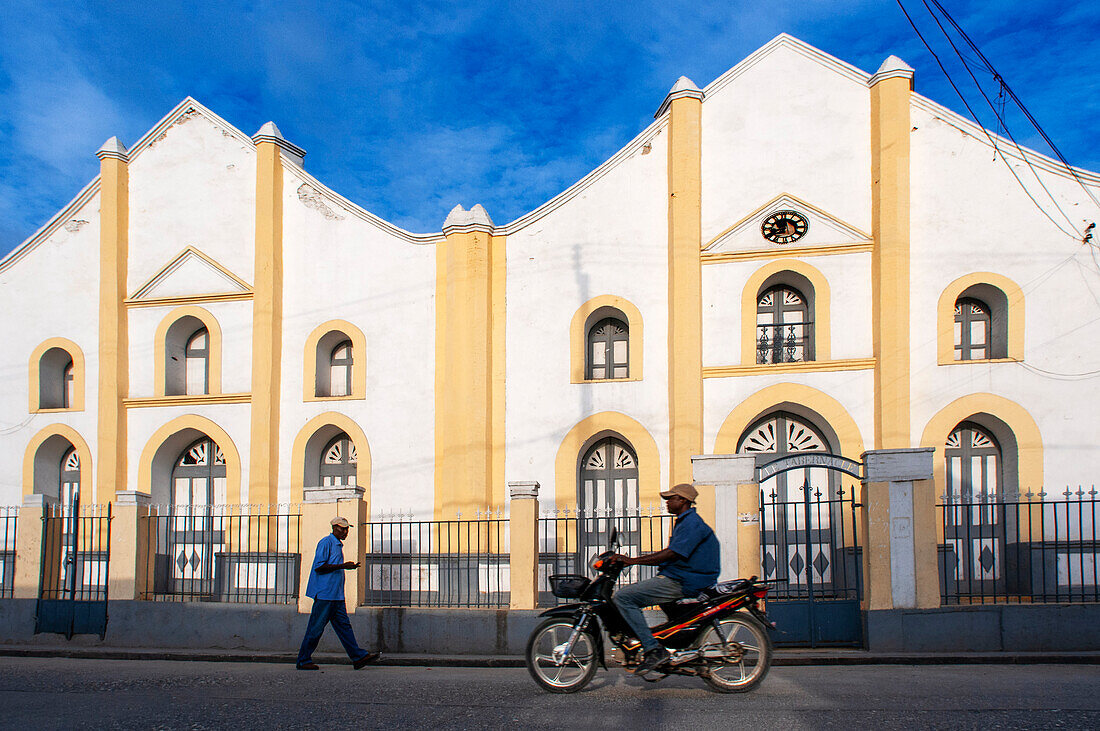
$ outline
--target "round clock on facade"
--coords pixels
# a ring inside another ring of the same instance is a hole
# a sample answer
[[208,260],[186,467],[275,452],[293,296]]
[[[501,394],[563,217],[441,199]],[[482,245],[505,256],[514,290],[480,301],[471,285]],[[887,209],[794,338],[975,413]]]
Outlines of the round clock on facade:
[[761,233],[768,240],[778,244],[784,244],[796,241],[804,236],[808,229],[808,220],[801,214],[792,210],[779,210],[768,216],[761,225]]

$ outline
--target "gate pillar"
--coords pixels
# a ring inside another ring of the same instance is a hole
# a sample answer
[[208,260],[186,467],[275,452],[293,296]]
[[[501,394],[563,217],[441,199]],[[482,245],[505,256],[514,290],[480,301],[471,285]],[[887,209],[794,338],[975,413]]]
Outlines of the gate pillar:
[[721,572],[719,579],[723,580],[754,575],[762,576],[760,544],[760,490],[756,479],[755,456],[738,454],[734,455],[700,455],[692,457],[693,485],[713,485],[715,489],[715,532],[720,542]]
[[44,538],[44,518],[50,507],[57,504],[57,499],[47,495],[35,493],[24,496],[17,520],[16,550],[13,589],[13,597],[27,599],[38,598],[40,585],[42,566],[42,545]]
[[861,455],[864,463],[862,527],[865,538],[863,554],[863,609],[868,610],[939,607],[940,602],[937,563],[937,534],[935,522],[934,486],[932,480],[933,448],[871,450]]
[[510,509],[509,518],[509,549],[510,609],[535,609],[537,605],[538,544],[538,492],[540,486],[538,482],[509,482]]
[[148,493],[136,491],[116,491],[112,513],[110,569],[108,575],[108,596],[113,600],[129,600],[142,599],[148,590],[149,548],[149,508],[151,497]]
[[[364,499],[365,489],[358,486],[338,486],[334,487],[305,487],[299,529],[301,552],[298,611],[302,613],[310,613],[313,601],[304,595],[314,559],[317,542],[332,531],[331,520],[338,515],[347,519],[351,525],[348,536],[344,543],[344,560],[364,563],[367,547],[366,523],[367,519],[366,506]],[[366,591],[366,569],[361,566],[350,575],[345,571],[345,602],[349,613],[354,613]]]

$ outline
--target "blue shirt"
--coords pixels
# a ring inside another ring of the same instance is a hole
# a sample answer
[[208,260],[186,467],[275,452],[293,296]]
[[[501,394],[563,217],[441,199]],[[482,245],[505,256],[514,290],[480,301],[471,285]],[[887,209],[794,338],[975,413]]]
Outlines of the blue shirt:
[[658,573],[680,583],[685,596],[691,596],[716,583],[720,572],[720,549],[719,542],[713,531],[698,514],[694,508],[690,508],[677,517],[671,534],[668,548],[677,554],[678,558],[660,565]]
[[335,535],[330,533],[319,541],[317,545],[315,555],[307,585],[306,596],[314,599],[325,600],[344,600],[344,570],[340,569],[327,573],[321,574],[317,573],[317,568],[324,565],[340,565],[344,563],[342,548],[342,543]]

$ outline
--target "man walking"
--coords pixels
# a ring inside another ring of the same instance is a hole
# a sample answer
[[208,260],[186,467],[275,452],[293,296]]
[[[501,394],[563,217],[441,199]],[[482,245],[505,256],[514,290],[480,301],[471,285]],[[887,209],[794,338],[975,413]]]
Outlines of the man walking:
[[297,670],[319,670],[318,666],[311,659],[326,626],[330,622],[356,670],[379,658],[380,653],[367,651],[358,646],[346,611],[344,589],[344,570],[356,570],[360,563],[343,561],[342,542],[349,534],[350,523],[343,516],[331,519],[332,533],[319,540],[306,589],[306,596],[313,598],[314,602],[304,638],[296,662]]
[[680,483],[659,495],[666,501],[667,511],[676,517],[667,548],[635,558],[617,554],[612,559],[627,565],[655,565],[659,567],[657,576],[618,589],[612,598],[624,619],[638,638],[644,651],[643,659],[634,674],[643,675],[667,661],[670,654],[654,637],[642,613],[645,607],[694,595],[715,583],[720,572],[720,550],[718,538],[693,508],[699,493],[692,484]]

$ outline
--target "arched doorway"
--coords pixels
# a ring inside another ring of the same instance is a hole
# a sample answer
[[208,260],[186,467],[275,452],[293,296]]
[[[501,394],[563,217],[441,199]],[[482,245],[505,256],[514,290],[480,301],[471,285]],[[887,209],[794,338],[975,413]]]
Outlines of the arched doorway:
[[621,437],[615,435],[599,438],[585,450],[581,456],[577,501],[580,526],[578,539],[579,559],[584,564],[592,554],[601,552],[606,546],[612,526],[618,527],[624,551],[638,548],[640,531],[639,520],[638,460],[634,449]]
[[158,545],[167,546],[166,552],[158,556],[159,593],[208,596],[214,594],[214,554],[224,543],[224,518],[215,514],[214,506],[226,502],[226,460],[218,444],[205,435],[184,448],[174,462],[169,489],[171,497],[168,520],[157,521],[158,529],[164,533],[158,537]]
[[1006,533],[1015,534],[1015,526],[1005,525],[1017,518],[1015,512],[1004,508],[1004,504],[997,501],[1004,493],[1003,456],[1001,445],[991,430],[969,420],[959,423],[946,440],[944,452],[946,481],[944,539],[955,558],[954,577],[949,574],[944,578],[953,583],[955,590],[967,593],[993,592],[1003,588]]
[[861,587],[854,483],[844,487],[842,468],[822,466],[837,462],[837,441],[828,424],[808,415],[779,408],[762,415],[744,431],[738,441],[738,452],[758,455],[756,463],[761,470],[760,543],[763,578],[776,582],[769,608],[785,632],[775,640],[780,644],[857,645],[863,640],[859,607]]

